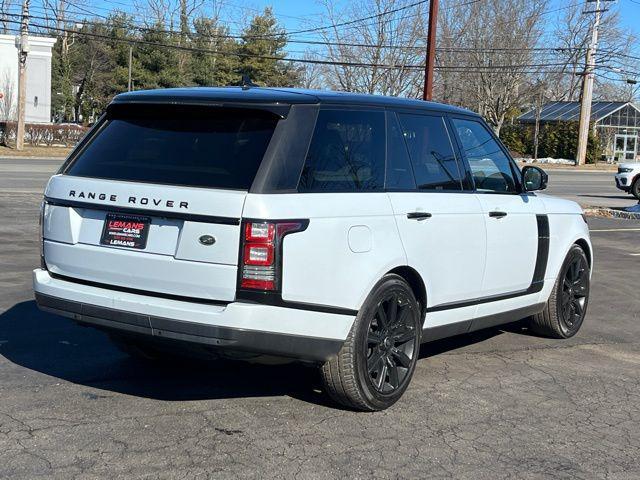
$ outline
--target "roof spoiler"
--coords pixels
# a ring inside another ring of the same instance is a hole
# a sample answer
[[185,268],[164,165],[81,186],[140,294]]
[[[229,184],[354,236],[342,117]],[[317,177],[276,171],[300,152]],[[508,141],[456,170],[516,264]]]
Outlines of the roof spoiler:
[[291,106],[290,104],[268,103],[237,102],[217,101],[213,99],[199,98],[180,99],[175,97],[168,96],[159,98],[130,100],[114,98],[107,108],[107,117],[115,106],[130,105],[171,105],[186,106],[237,109],[248,109],[266,111],[276,115],[283,119],[287,117]]

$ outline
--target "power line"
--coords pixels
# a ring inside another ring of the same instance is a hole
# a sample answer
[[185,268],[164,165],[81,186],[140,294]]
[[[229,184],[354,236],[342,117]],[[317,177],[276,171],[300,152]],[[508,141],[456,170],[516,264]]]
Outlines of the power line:
[[[525,51],[543,53],[547,52],[556,53],[562,53],[574,51],[581,52],[586,49],[579,47],[574,48],[566,47],[532,47],[526,48],[490,47],[484,48],[462,47],[438,47],[437,52],[458,53],[473,53],[477,52],[506,53],[519,53]],[[394,49],[423,51],[425,47],[419,46],[383,45],[375,45],[363,43],[352,43],[320,41],[287,39],[287,43],[326,46],[339,46],[365,48],[371,48]],[[157,33],[165,33],[171,35],[181,35],[181,32],[173,30],[159,29],[129,25],[125,23],[121,27],[144,32]],[[73,18],[67,18],[67,22],[112,28],[119,25],[113,23],[97,22]],[[244,39],[248,37],[241,35],[217,34],[201,35],[200,38],[217,39],[221,38],[228,39]],[[31,18],[43,20],[49,20],[49,18],[31,14]],[[19,14],[5,13],[11,16],[19,17]]]
[[[376,14],[340,23],[300,30],[289,31],[283,30],[277,33],[257,35],[227,34],[217,34],[224,38],[233,38],[238,39],[251,37],[252,38],[271,38],[279,36],[286,35],[289,43],[346,46],[363,46],[358,44],[342,42],[333,42],[306,40],[302,40],[291,38],[291,35],[302,33],[313,33],[345,26],[350,28],[363,27],[374,25],[378,23],[356,25],[360,22],[389,15],[418,6],[430,0],[422,0],[417,2]],[[566,6],[533,14],[521,19],[513,19],[505,21],[499,21],[500,26],[568,9],[577,6],[577,2]],[[470,1],[452,4],[442,10],[449,10],[479,3],[485,0],[469,0]],[[172,30],[161,29],[139,26],[135,28],[146,29],[155,32],[160,31],[164,33],[175,34]],[[394,19],[392,18],[385,21],[387,23],[394,20],[400,21],[417,16],[423,13],[411,14]],[[84,10],[90,14],[110,21],[109,17]],[[132,23],[136,23],[135,17],[127,12],[120,12],[127,15]],[[75,19],[76,23],[96,23],[85,19],[81,20]],[[389,46],[388,48],[401,48],[396,46]],[[423,47],[414,47],[418,49],[423,50]],[[78,7],[77,5],[67,2],[73,6]],[[106,3],[119,3],[111,1]],[[47,16],[45,19],[50,20]]]
[[[400,69],[407,70],[422,69],[424,65],[410,64],[384,64],[361,62],[351,62],[296,58],[275,56],[246,54],[238,52],[219,52],[202,48],[182,46],[133,38],[117,38],[107,35],[65,28],[49,27],[34,23],[31,26],[42,28],[48,28],[49,30],[69,33],[124,44],[136,44],[167,48],[183,51],[214,55],[230,55],[242,58],[253,58],[289,62],[293,63],[330,65],[352,67],[362,67],[390,69]],[[489,65],[485,66],[477,65],[470,68],[460,67],[437,66],[437,70],[449,70],[453,71],[462,68],[462,71],[473,72],[478,72],[494,70],[504,70],[524,68],[544,68],[564,65],[564,63],[542,63],[540,64],[502,65]],[[16,20],[6,20],[13,24],[21,24]]]

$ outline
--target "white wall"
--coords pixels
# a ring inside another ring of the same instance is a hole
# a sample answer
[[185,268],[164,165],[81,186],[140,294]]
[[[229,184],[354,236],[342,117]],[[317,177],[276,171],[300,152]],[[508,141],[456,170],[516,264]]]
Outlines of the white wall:
[[[51,121],[51,49],[57,39],[52,38],[29,36],[30,51],[27,58],[26,76],[27,80],[26,122],[39,123],[46,123]],[[4,95],[0,102],[0,121],[8,119],[15,120],[17,104],[18,84],[18,54],[15,45],[15,35],[0,35],[0,92]]]

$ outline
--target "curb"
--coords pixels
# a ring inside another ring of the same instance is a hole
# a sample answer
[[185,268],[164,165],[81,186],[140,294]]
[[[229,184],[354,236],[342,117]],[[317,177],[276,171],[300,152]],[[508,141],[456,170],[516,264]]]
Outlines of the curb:
[[13,156],[1,155],[0,153],[0,161],[5,160],[13,161],[20,160],[64,160],[69,155],[65,156]]
[[583,209],[584,214],[588,216],[611,218],[616,218],[636,220],[640,220],[640,212],[630,212],[622,210],[617,210],[609,208],[592,207],[588,207]]

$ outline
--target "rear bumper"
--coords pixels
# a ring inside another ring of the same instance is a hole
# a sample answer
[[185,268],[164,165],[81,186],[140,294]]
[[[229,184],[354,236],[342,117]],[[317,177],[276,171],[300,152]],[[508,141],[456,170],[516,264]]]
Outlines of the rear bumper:
[[208,345],[215,348],[280,356],[315,362],[325,361],[338,353],[348,334],[355,317],[346,315],[279,307],[268,305],[233,302],[226,305],[201,304],[129,293],[80,284],[51,277],[46,270],[38,269],[32,274],[37,305],[43,310],[71,318],[80,323],[102,328],[146,335],[153,337]]

